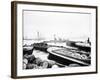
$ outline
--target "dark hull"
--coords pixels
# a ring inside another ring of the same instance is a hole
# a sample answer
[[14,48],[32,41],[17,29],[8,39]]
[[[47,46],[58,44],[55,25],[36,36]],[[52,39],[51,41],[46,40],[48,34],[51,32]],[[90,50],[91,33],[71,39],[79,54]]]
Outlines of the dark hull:
[[33,51],[33,47],[32,49],[23,48],[23,55],[27,54],[30,55],[31,55]]
[[[79,49],[80,50],[86,51],[87,52],[91,52],[91,47],[78,45],[76,44],[77,42],[72,41],[68,41],[67,44],[67,46],[75,47]],[[80,43],[82,43],[81,41]]]
[[34,43],[33,45],[34,49],[42,51],[47,52],[48,46],[46,43]]
[[36,46],[35,45],[34,49],[42,51],[47,52],[47,48]]
[[[86,54],[86,53],[80,53],[76,51],[76,52],[74,51],[72,52],[72,51],[66,48],[65,50],[64,48],[58,48],[57,46],[56,48],[50,48],[48,49],[49,55],[48,57],[50,60],[53,60],[61,64],[63,64],[63,65],[78,64],[82,66],[87,66],[91,64],[91,58],[88,57],[89,54]],[[85,55],[83,56],[83,54]],[[84,57],[85,56],[85,57]],[[86,57],[87,56],[87,57]]]
[[79,63],[72,60],[61,57],[50,53],[48,57],[48,59],[53,60],[59,63],[67,66],[71,64],[77,64],[81,66],[88,66],[89,64],[88,63],[84,64]]

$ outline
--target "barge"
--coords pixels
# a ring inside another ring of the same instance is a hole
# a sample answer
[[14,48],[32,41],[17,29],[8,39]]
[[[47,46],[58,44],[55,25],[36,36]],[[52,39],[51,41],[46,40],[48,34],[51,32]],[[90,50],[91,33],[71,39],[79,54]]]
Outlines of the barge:
[[76,51],[72,52],[72,51],[68,49],[55,47],[50,47],[52,48],[48,48],[49,55],[48,58],[57,62],[64,65],[68,65],[67,66],[71,64],[77,64],[81,66],[89,66],[91,63],[91,59],[89,58],[89,54],[82,53],[74,52]]

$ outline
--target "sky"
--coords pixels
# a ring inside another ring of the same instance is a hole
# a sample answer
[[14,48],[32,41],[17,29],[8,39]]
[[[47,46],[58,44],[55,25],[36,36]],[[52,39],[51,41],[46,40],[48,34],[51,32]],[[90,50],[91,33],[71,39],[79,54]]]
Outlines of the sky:
[[24,11],[23,14],[24,12],[23,17],[23,37],[26,38],[32,39],[37,38],[37,32],[39,32],[41,37],[45,38],[46,39],[53,39],[55,34],[56,38],[57,37],[64,39],[70,39],[79,38],[84,39],[90,37],[91,27],[91,14],[77,13],[64,12],[60,12],[44,11]]

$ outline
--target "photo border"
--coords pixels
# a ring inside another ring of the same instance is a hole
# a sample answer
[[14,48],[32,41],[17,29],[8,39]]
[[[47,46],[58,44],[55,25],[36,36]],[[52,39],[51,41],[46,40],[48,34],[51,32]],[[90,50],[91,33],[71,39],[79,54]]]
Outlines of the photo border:
[[[98,42],[98,7],[96,6],[80,5],[68,4],[64,4],[52,3],[48,3],[36,2],[32,2],[18,1],[12,1],[11,4],[11,77],[16,79],[19,78],[26,78],[39,77],[43,77],[58,76],[70,75],[74,75],[89,74],[93,74],[98,72],[98,52],[97,54],[98,48],[98,44],[97,46]],[[48,5],[52,6],[67,7],[72,7],[81,8],[85,8],[96,9],[96,23],[95,21],[96,25],[96,71],[92,72],[87,72],[73,73],[69,73],[65,74],[67,73],[60,74],[56,74],[44,75],[40,75],[26,76],[17,76],[17,4],[29,4],[40,5],[44,5],[48,6]]]

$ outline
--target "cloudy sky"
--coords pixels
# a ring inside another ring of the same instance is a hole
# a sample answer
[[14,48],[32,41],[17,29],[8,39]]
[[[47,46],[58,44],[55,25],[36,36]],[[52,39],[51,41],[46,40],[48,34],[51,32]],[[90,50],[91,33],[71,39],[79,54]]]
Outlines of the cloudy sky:
[[91,14],[76,13],[64,12],[65,13],[61,12],[63,13],[58,12],[54,12],[48,11],[50,12],[46,11],[48,12],[42,11],[24,11],[23,18],[23,37],[25,38],[29,38],[34,39],[32,38],[37,38],[37,32],[39,32],[41,36],[45,38],[46,39],[53,39],[55,34],[57,36],[55,37],[66,38],[64,39],[77,38],[85,38],[90,37],[91,27],[90,29],[91,24],[90,26],[91,22]]

